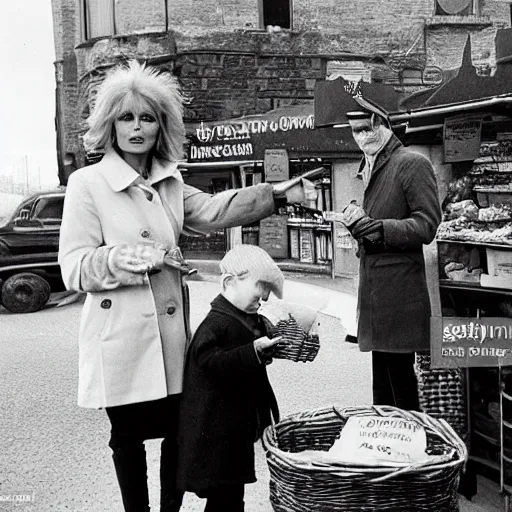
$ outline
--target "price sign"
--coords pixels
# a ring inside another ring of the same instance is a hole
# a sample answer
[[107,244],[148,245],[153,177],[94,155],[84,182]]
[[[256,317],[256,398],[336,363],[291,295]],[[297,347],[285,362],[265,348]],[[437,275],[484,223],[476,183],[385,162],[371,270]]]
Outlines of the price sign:
[[512,364],[512,318],[490,317],[477,318],[455,317],[431,317],[431,364],[433,368],[460,367],[474,367],[508,365]]
[[264,159],[265,180],[268,182],[284,181],[289,179],[289,162],[287,150],[279,150],[281,149],[272,150],[266,149]]

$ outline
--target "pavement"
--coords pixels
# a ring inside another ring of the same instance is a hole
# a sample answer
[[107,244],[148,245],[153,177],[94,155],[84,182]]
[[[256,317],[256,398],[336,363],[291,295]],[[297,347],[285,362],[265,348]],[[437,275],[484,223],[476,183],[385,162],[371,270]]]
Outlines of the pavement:
[[[84,409],[76,407],[77,366],[77,334],[82,304],[75,303],[26,315],[12,315],[0,307],[0,394],[2,401],[0,420],[0,494],[33,493],[34,502],[19,504],[0,502],[0,511],[15,512],[22,510],[42,512],[122,512],[122,506],[108,446],[109,424],[104,411]],[[342,407],[371,404],[371,355],[359,351],[356,345],[344,342],[346,334],[355,327],[356,298],[352,290],[344,291],[339,282],[323,287],[324,277],[287,274],[284,289],[284,299],[319,309],[317,330],[321,341],[321,350],[313,363],[296,363],[278,360],[268,367],[269,377],[277,397],[282,415],[334,405]],[[269,474],[262,446],[259,442],[256,446],[256,472],[258,481],[246,487],[246,512],[273,512],[269,500]],[[210,302],[219,291],[218,276],[203,269],[199,276],[190,282],[193,329],[197,326],[208,310]],[[159,440],[145,442],[148,462],[148,481],[152,511],[159,510]],[[490,507],[478,497],[473,504],[461,498],[461,512],[469,512],[498,510]],[[187,494],[182,508],[183,512],[198,512],[204,509],[204,501],[191,494]]]

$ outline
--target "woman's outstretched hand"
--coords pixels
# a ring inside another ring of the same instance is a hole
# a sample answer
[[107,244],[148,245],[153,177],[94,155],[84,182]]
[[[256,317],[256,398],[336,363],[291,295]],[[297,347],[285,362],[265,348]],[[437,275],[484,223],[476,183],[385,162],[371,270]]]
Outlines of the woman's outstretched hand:
[[112,248],[109,258],[109,264],[114,268],[111,270],[117,270],[139,274],[144,274],[152,270],[162,268],[164,263],[165,247],[158,244],[151,245],[141,244],[131,245],[121,244]]

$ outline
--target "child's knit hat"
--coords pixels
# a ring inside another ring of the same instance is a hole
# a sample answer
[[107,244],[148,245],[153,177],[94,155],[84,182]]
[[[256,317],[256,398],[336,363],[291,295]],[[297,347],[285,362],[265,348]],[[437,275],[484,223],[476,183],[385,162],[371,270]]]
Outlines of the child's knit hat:
[[270,285],[271,290],[275,296],[281,299],[283,294],[284,277],[278,266],[266,251],[259,247],[254,245],[243,244],[237,245],[227,252],[223,259],[220,262],[220,269],[223,274],[231,274],[240,277],[251,276]]

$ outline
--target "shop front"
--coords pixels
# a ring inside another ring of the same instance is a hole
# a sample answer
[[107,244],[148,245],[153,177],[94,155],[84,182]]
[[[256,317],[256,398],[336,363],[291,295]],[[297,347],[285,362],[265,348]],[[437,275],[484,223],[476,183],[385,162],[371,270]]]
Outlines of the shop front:
[[240,242],[258,245],[266,249],[278,262],[282,268],[318,272],[335,276],[337,251],[336,240],[336,228],[324,218],[324,213],[335,209],[339,200],[335,193],[340,161],[357,161],[358,149],[348,132],[331,128],[314,128],[313,105],[297,105],[280,108],[264,114],[210,123],[202,123],[189,127],[189,158],[182,170],[185,182],[214,193],[214,180],[226,188],[238,188],[265,182],[278,182],[292,178],[310,170],[320,169],[312,181],[317,197],[306,205],[291,205],[281,209],[274,215],[257,223],[229,230],[223,235],[224,249],[220,241],[222,234],[217,234],[219,242],[212,252],[208,244],[212,237],[184,238],[181,243],[186,257],[199,257],[204,252],[219,256],[234,243]]
[[406,121],[408,125],[406,140],[408,144],[427,155],[433,161],[439,185],[443,216],[435,242],[426,249],[427,272],[432,306],[430,361],[418,364],[418,374],[423,408],[425,412],[448,421],[466,442],[470,457],[463,486],[469,497],[477,491],[475,474],[482,474],[496,481],[505,497],[505,510],[509,511],[509,497],[512,492],[512,99],[505,76],[512,76],[512,70],[500,65],[494,77],[478,77],[467,60],[454,79],[422,99],[422,105],[395,116],[395,120]]

